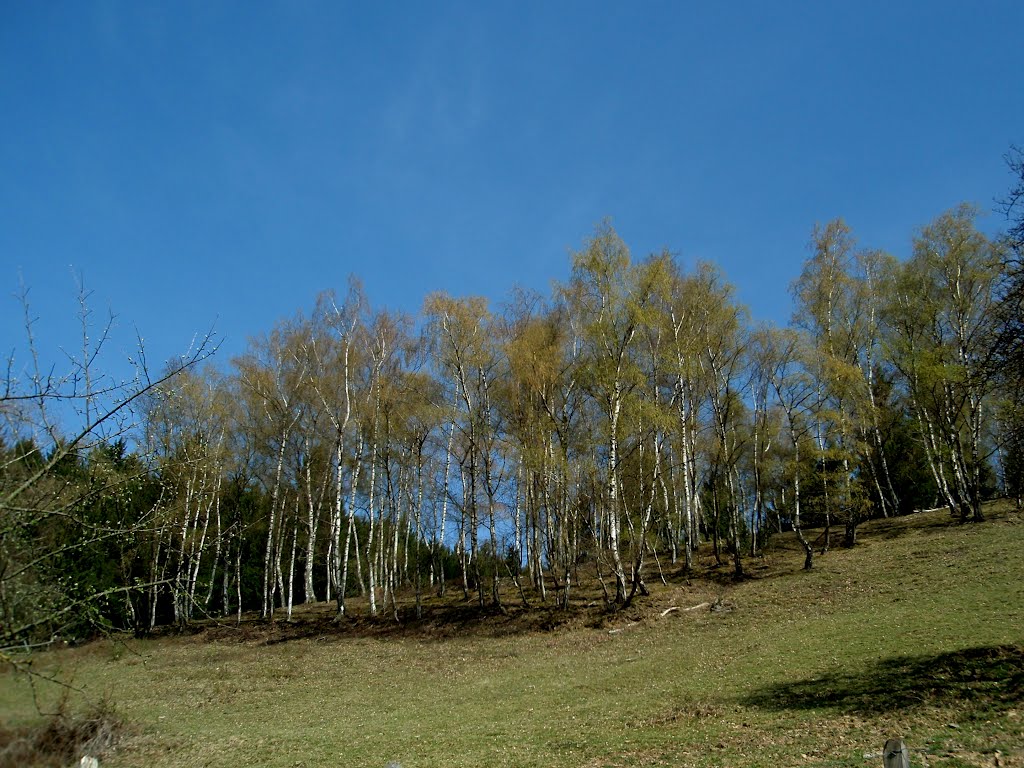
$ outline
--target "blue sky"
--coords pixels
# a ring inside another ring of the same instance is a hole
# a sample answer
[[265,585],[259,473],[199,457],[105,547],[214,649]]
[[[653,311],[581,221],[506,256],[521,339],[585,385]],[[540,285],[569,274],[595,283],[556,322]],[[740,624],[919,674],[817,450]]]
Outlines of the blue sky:
[[[279,319],[310,308],[317,293],[359,274],[374,305],[415,312],[432,289],[501,300],[516,283],[542,291],[568,275],[568,255],[608,216],[638,258],[667,247],[688,264],[702,258],[718,263],[756,318],[786,322],[791,312],[788,285],[799,272],[813,225],[843,215],[863,245],[906,256],[913,230],[965,199],[987,209],[1012,183],[1002,157],[1012,143],[1024,144],[1020,2],[891,2],[667,3],[542,2],[0,3],[0,310],[6,351],[18,347],[24,331],[14,294],[21,278],[29,288],[43,351],[76,344],[75,274],[83,274],[97,315],[112,309],[118,316],[114,353],[129,346],[137,326],[156,360],[183,351],[194,334],[214,325],[223,339],[221,366]],[[994,213],[982,224],[993,232],[1001,225]]]

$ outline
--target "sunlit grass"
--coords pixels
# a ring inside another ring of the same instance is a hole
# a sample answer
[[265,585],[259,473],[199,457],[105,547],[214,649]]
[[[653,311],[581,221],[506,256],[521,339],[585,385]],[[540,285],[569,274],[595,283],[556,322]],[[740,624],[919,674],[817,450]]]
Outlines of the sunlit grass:
[[[204,635],[123,642],[104,641],[38,658],[43,667],[58,666],[92,697],[108,695],[134,728],[104,766],[384,766],[391,760],[403,766],[676,766],[881,765],[880,747],[891,735],[906,738],[914,765],[994,765],[997,749],[1003,766],[1024,765],[1024,659],[1024,526],[1016,513],[1003,509],[991,523],[957,526],[940,512],[865,525],[860,547],[822,555],[814,572],[801,572],[802,557],[784,536],[750,567],[756,578],[725,588],[709,581],[656,587],[650,600],[603,623],[493,637],[477,631],[444,639],[416,633],[386,637],[315,636],[267,645],[256,636],[209,641]],[[0,711],[7,721],[34,712],[25,683],[5,674],[0,685]],[[720,594],[731,611],[682,610]]]

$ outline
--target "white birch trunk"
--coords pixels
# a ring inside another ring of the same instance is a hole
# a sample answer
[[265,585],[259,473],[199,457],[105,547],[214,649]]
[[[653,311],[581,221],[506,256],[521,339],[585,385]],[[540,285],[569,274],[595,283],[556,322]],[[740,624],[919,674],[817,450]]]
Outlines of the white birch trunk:
[[272,616],[274,608],[272,560],[277,519],[277,511],[280,493],[280,488],[288,430],[284,430],[282,434],[271,497],[270,514],[264,558],[262,606],[261,611],[261,617]]

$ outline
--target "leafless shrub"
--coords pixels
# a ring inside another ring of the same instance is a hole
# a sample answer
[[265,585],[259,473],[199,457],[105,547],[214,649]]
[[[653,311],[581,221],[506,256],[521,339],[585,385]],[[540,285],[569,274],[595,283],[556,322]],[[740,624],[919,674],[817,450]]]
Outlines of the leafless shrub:
[[113,747],[125,727],[108,701],[101,701],[82,713],[70,713],[66,698],[62,698],[56,711],[35,724],[17,727],[0,726],[0,768],[58,768],[77,763],[82,755],[103,755]]

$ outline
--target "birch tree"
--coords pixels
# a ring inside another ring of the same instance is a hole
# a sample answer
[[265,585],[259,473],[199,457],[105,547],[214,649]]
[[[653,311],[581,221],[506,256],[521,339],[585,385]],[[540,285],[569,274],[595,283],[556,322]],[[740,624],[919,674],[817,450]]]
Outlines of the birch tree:
[[576,377],[579,347],[574,344],[567,325],[567,307],[563,304],[535,309],[521,303],[508,321],[509,329],[505,352],[509,363],[509,384],[505,401],[510,437],[515,443],[520,471],[517,490],[524,512],[522,524],[516,515],[517,540],[521,540],[530,581],[542,602],[547,598],[544,567],[545,560],[551,564],[555,587],[562,605],[568,607],[582,534],[577,476],[580,455],[587,451],[581,420],[582,411],[581,390]]
[[208,611],[217,567],[224,567],[221,556],[225,528],[221,506],[221,487],[228,470],[228,438],[230,414],[226,390],[213,370],[201,375],[188,371],[175,378],[173,384],[154,391],[147,414],[147,440],[165,486],[164,519],[154,544],[152,574],[154,583],[168,577],[175,621],[189,622],[197,609],[204,614]]
[[817,454],[815,475],[820,486],[818,510],[825,522],[823,553],[830,547],[831,520],[841,514],[841,492],[852,480],[853,468],[850,461],[851,432],[848,417],[848,394],[851,375],[846,353],[848,338],[842,331],[839,320],[850,311],[847,269],[853,246],[851,231],[842,220],[835,220],[815,227],[810,246],[813,252],[793,285],[795,323],[807,333],[804,364],[814,381],[814,425]]
[[792,486],[791,500],[787,507],[792,525],[805,555],[804,568],[810,570],[813,566],[814,550],[804,531],[801,503],[801,477],[803,470],[803,449],[807,445],[813,421],[809,406],[813,401],[815,387],[799,362],[806,357],[799,347],[806,342],[799,332],[793,329],[777,329],[769,327],[762,330],[757,336],[758,360],[772,386],[776,400],[784,415],[785,430],[792,452],[789,475]]
[[740,424],[743,417],[743,408],[747,324],[745,310],[734,301],[732,287],[725,283],[717,269],[708,263],[698,266],[697,280],[702,292],[699,307],[702,314],[700,363],[705,375],[711,418],[716,438],[716,465],[722,474],[727,492],[726,509],[735,577],[743,576],[741,536],[743,529],[743,494],[739,472],[739,464],[746,442]]
[[[462,504],[470,546],[469,557],[481,607],[486,603],[478,536],[482,526],[487,532],[492,560],[498,556],[499,550],[496,527],[497,501],[506,474],[497,452],[497,432],[492,391],[500,360],[499,347],[493,335],[497,327],[483,298],[454,299],[443,293],[430,295],[425,303],[424,313],[429,319],[436,365],[449,385],[451,401],[459,415],[454,421],[461,438],[458,442],[463,447]],[[492,561],[489,565],[491,569],[490,599],[493,605],[501,607],[499,564]]]
[[893,299],[888,311],[891,352],[915,409],[936,479],[949,507],[965,520],[982,521],[982,468],[990,453],[984,442],[986,416],[996,381],[997,334],[995,306],[1003,252],[999,244],[991,241],[975,228],[976,209],[964,205],[941,215],[915,237],[912,258],[899,269]]
[[611,557],[611,568],[615,583],[614,603],[621,606],[627,602],[629,584],[626,573],[622,538],[625,510],[622,497],[620,472],[623,419],[628,402],[644,384],[644,373],[637,359],[638,334],[647,321],[655,295],[651,278],[657,270],[653,261],[634,267],[628,248],[609,224],[605,222],[573,257],[571,280],[560,289],[563,299],[569,307],[574,336],[580,347],[579,379],[600,419],[601,439],[599,457],[603,488],[600,498],[600,521],[598,527]]
[[695,276],[685,275],[677,269],[672,277],[671,302],[667,316],[669,327],[673,398],[677,421],[674,442],[678,475],[675,485],[681,486],[679,493],[682,501],[678,527],[683,533],[685,568],[689,573],[693,566],[693,553],[699,543],[700,520],[699,481],[700,474],[698,450],[699,436],[703,428],[700,415],[708,387],[701,363],[704,314],[702,310],[704,295],[702,284]]
[[346,453],[358,443],[350,433],[357,396],[354,390],[356,379],[355,372],[364,351],[359,341],[365,338],[362,322],[367,303],[361,285],[355,278],[350,278],[348,292],[342,302],[330,291],[318,297],[314,318],[314,333],[311,339],[311,357],[315,365],[313,387],[333,430],[333,492],[326,559],[328,570],[327,586],[329,599],[333,588],[338,618],[344,616],[347,584],[347,564],[355,523],[354,504],[345,509],[346,488],[355,488],[355,478],[346,472],[346,467],[354,467],[356,461]]
[[269,498],[268,516],[265,522],[265,540],[263,551],[261,616],[274,618],[275,604],[286,605],[287,596],[281,561],[287,549],[287,525],[294,510],[294,489],[286,473],[286,463],[303,415],[301,389],[308,385],[309,372],[305,355],[300,352],[306,343],[301,321],[280,323],[269,335],[252,340],[248,353],[234,361],[244,397],[246,425],[258,442],[259,471],[255,474]]

